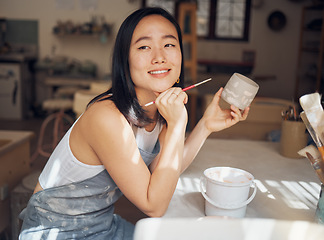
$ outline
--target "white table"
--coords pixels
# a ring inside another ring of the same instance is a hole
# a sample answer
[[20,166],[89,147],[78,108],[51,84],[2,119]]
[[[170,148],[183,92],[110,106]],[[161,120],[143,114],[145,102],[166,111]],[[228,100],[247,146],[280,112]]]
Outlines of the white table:
[[288,221],[282,220],[253,218],[233,219],[227,219],[204,217],[206,218],[148,218],[140,220],[135,226],[134,240],[178,240],[180,239],[191,240],[245,240],[322,240],[324,235],[324,226],[306,221]]
[[283,157],[279,153],[279,143],[260,141],[207,139],[204,145],[194,161],[185,172],[181,175],[175,192],[164,218],[185,218],[189,217],[194,218],[205,216],[204,211],[204,199],[199,190],[199,182],[204,170],[210,167],[225,166],[239,168],[247,171],[254,175],[257,186],[257,193],[252,202],[247,206],[246,218],[268,218],[280,220],[285,220],[314,221],[314,216],[320,190],[320,182],[317,177],[315,172],[306,158],[295,159]]

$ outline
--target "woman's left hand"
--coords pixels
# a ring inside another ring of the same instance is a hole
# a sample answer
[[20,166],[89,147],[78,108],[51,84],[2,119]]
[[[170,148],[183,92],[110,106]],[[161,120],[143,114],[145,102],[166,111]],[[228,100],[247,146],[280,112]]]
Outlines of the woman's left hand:
[[210,132],[214,132],[222,130],[230,127],[237,123],[246,119],[248,115],[249,110],[249,106],[242,112],[241,113],[240,109],[232,105],[230,109],[222,109],[219,105],[219,103],[223,89],[222,87],[215,95],[212,101],[208,106],[204,114],[202,119],[204,119],[206,129]]

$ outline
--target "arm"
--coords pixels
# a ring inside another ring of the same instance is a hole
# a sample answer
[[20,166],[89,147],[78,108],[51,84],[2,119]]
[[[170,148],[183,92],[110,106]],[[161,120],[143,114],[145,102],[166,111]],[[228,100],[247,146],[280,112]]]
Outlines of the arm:
[[197,154],[207,138],[212,132],[220,131],[230,127],[241,121],[246,119],[250,108],[246,108],[243,113],[237,108],[232,105],[230,109],[221,109],[219,105],[221,94],[223,89],[221,88],[215,95],[212,101],[207,108],[203,116],[197,124],[191,133],[188,137],[185,142],[183,161],[182,170],[183,171],[189,166]]
[[184,104],[184,99],[173,101],[169,94],[157,99],[156,103],[163,113],[167,120],[168,126],[165,130],[165,142],[162,146],[159,159],[153,172],[150,172],[142,159],[136,144],[133,132],[130,126],[124,117],[115,107],[112,103],[108,104],[107,101],[96,103],[87,110],[87,121],[84,121],[84,137],[93,150],[95,154],[105,167],[120,189],[129,200],[148,216],[162,216],[166,210],[174,192],[180,173],[183,153],[184,139],[187,116]]

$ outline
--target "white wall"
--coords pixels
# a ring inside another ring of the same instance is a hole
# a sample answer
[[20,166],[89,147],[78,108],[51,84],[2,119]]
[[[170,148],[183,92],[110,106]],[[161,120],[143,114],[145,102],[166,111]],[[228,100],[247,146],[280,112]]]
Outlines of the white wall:
[[[110,72],[111,52],[114,42],[115,36],[121,23],[127,16],[141,5],[141,1],[115,0],[98,0],[98,8],[92,12],[81,10],[78,0],[74,0],[75,6],[74,10],[66,10],[56,9],[56,0],[0,0],[0,17],[15,19],[39,20],[39,57],[51,56],[52,48],[54,45],[56,48],[56,55],[62,55],[81,60],[91,60],[97,63],[100,77]],[[51,33],[58,20],[66,21],[69,20],[82,23],[90,21],[92,14],[104,16],[107,22],[114,23],[114,32],[106,44],[100,43],[99,39],[89,36],[84,36],[78,37],[74,36],[64,37],[58,37]]]
[[[294,96],[294,89],[295,85],[298,50],[300,26],[301,10],[303,5],[292,1],[274,0],[264,0],[264,5],[259,8],[252,8],[252,13],[250,29],[250,40],[246,43],[233,42],[229,43],[217,41],[200,41],[198,48],[198,58],[224,60],[231,60],[240,61],[242,57],[242,50],[256,50],[256,64],[251,76],[274,76],[277,78],[259,81],[260,87],[258,95],[270,97],[277,97],[291,100]],[[268,17],[273,10],[281,10],[286,16],[287,22],[285,28],[278,32],[273,31],[268,27],[267,22]]]
[[[224,60],[241,60],[243,50],[251,49],[256,51],[256,63],[252,76],[274,75],[276,79],[260,81],[260,88],[259,95],[271,97],[278,97],[286,99],[292,99],[294,94],[298,49],[300,22],[302,4],[286,0],[264,0],[264,5],[259,9],[253,8],[250,29],[250,41],[246,43],[233,42],[229,43],[216,41],[204,40],[200,40],[198,44],[198,58]],[[4,17],[16,19],[32,19],[39,20],[39,56],[42,58],[51,54],[51,49],[54,44],[57,48],[56,55],[64,55],[82,60],[90,59],[94,61],[98,64],[99,72],[101,76],[105,73],[110,72],[110,65],[111,51],[116,33],[121,23],[128,14],[141,6],[141,0],[98,0],[99,6],[94,13],[98,15],[104,15],[107,21],[115,24],[114,33],[109,42],[105,44],[101,44],[98,39],[94,39],[90,37],[84,37],[58,38],[52,34],[52,29],[58,19],[65,20],[70,19],[75,22],[84,22],[89,20],[91,15],[89,12],[81,10],[78,6],[78,1],[74,0],[76,6],[74,10],[58,10],[55,6],[55,0],[0,0],[0,17]],[[269,15],[274,10],[281,10],[286,14],[287,22],[286,27],[279,32],[275,32],[269,29],[267,25],[267,19]]]

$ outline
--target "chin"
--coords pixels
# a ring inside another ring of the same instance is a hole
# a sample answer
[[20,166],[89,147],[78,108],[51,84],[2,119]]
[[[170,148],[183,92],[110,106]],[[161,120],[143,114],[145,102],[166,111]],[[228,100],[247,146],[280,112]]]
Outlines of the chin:
[[170,84],[166,86],[167,85],[161,86],[156,88],[156,92],[162,93],[163,92],[173,87],[174,83],[170,83]]
[[162,88],[154,90],[154,93],[159,95],[160,94],[164,92],[170,88],[171,87],[167,88]]

